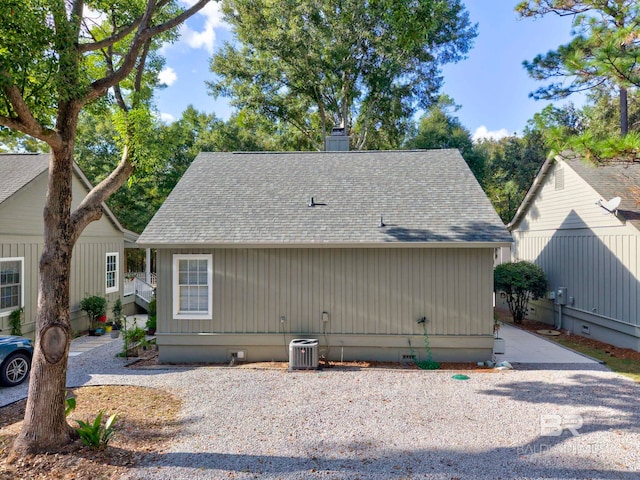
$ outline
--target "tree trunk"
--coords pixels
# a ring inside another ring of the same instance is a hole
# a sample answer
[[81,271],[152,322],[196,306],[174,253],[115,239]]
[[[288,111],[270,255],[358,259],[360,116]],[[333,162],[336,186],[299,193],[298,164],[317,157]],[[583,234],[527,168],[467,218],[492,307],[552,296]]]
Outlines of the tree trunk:
[[[74,239],[70,216],[73,167],[73,140],[64,142],[61,149],[52,150],[50,159],[48,189],[44,212],[44,246],[40,261],[35,348],[29,385],[29,392],[23,426],[13,445],[13,455],[51,450],[69,443],[75,436],[75,431],[66,421],[65,410],[66,378],[68,355],[71,337],[69,306],[70,296],[70,264]],[[78,118],[72,113],[65,130]]]
[[619,90],[620,114],[620,120],[621,136],[625,136],[628,132],[628,106],[627,89],[621,86]]

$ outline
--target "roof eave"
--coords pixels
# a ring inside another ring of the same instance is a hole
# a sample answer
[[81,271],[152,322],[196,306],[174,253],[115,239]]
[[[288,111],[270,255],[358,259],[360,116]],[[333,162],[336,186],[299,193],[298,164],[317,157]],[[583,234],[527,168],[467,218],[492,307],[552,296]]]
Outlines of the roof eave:
[[177,249],[199,249],[222,248],[235,249],[240,248],[263,249],[296,248],[302,249],[349,248],[494,248],[511,246],[512,241],[502,240],[494,241],[462,241],[440,242],[365,242],[359,243],[355,242],[317,243],[202,243],[193,242],[191,243],[185,242],[175,243],[165,242],[161,243],[152,241],[148,242],[138,242],[138,246],[142,248],[149,248],[164,249],[168,248]]
[[531,186],[511,221],[507,225],[507,229],[511,232],[513,231],[522,219],[536,195],[547,175],[551,167],[555,161],[561,160],[561,155],[556,155],[558,156],[548,158],[542,165]]

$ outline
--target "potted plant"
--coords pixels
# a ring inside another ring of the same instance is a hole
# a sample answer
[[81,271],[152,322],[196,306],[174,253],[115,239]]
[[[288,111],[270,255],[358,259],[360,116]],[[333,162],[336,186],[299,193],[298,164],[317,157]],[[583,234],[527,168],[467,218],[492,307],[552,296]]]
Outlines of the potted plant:
[[494,315],[494,325],[493,329],[494,335],[494,343],[493,354],[504,354],[505,352],[506,344],[505,340],[499,336],[499,332],[502,325],[498,320],[499,319]]
[[89,330],[89,335],[96,335],[98,328],[98,322],[100,318],[106,315],[107,303],[106,298],[96,295],[91,296],[87,296],[80,301],[79,308],[87,314],[90,323]]
[[114,303],[112,307],[112,319],[111,323],[112,325],[112,329],[110,333],[111,338],[119,338],[121,327],[122,329],[123,313],[122,315],[123,307],[122,302],[119,297]]

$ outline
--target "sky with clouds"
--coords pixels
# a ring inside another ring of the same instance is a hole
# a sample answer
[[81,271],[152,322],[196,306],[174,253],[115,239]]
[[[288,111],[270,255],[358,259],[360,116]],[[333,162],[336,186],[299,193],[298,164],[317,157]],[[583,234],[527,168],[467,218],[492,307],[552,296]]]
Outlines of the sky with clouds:
[[[479,34],[467,58],[459,63],[443,66],[444,86],[442,91],[452,97],[461,108],[455,114],[476,139],[489,137],[498,138],[522,131],[528,121],[548,103],[531,99],[528,94],[543,84],[529,78],[521,63],[570,40],[571,19],[550,16],[535,20],[529,19],[519,20],[513,9],[518,0],[465,0],[472,22],[477,23]],[[156,94],[156,103],[163,121],[172,121],[178,118],[188,105],[225,119],[229,117],[231,111],[226,99],[215,99],[207,94],[206,81],[213,79],[209,68],[209,61],[213,52],[231,38],[231,33],[222,20],[218,2],[212,2],[181,27],[179,40],[173,44],[164,46],[161,51],[166,59],[166,65],[159,78],[166,86]],[[183,5],[192,5],[196,0],[182,0]],[[583,97],[569,99],[580,105]]]

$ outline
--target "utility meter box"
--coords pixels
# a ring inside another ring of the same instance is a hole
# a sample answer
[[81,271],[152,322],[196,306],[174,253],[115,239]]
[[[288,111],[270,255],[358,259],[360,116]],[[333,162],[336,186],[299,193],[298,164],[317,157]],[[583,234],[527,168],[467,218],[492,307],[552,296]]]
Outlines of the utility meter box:
[[557,291],[556,302],[559,305],[566,305],[568,297],[567,296],[567,287],[559,287]]

